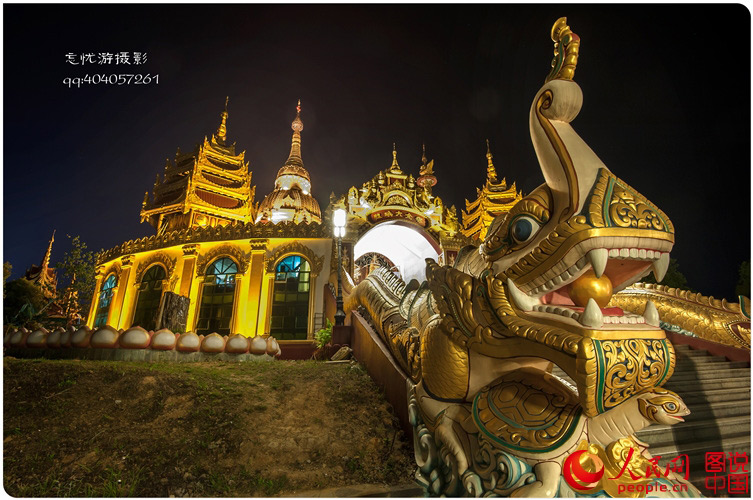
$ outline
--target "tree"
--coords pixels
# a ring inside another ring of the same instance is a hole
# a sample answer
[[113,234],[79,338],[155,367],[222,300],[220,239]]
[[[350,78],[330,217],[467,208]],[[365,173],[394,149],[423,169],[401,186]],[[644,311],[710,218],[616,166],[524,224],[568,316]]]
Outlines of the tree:
[[12,272],[12,266],[10,262],[6,261],[5,263],[4,261],[4,270],[3,291],[3,297],[5,297],[5,286],[8,279],[11,276]]
[[82,241],[78,235],[73,237],[68,236],[71,240],[71,248],[63,256],[62,261],[57,264],[57,269],[62,272],[64,277],[70,281],[73,288],[77,293],[80,306],[82,311],[88,311],[89,306],[94,292],[95,282],[96,253],[87,249],[87,245]]
[[47,304],[50,301],[44,297],[40,288],[31,282],[22,277],[9,282],[5,286],[5,295],[3,305],[4,325],[9,325],[26,326]]
[[737,296],[742,295],[749,297],[751,293],[750,270],[750,261],[745,261],[740,264],[738,283],[735,291]]
[[[680,289],[691,290],[687,285],[687,279],[679,270],[679,266],[676,259],[670,257],[668,268],[663,280],[657,284]],[[649,275],[648,275],[640,280],[644,283],[657,283],[656,279],[652,271]]]

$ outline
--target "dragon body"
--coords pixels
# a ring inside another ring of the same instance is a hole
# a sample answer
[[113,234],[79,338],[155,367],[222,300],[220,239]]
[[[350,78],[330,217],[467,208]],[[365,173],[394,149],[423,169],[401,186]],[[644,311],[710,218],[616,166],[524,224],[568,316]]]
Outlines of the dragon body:
[[[673,496],[672,485],[686,483],[685,496],[700,496],[698,490],[674,474],[652,480],[644,476],[652,454],[633,434],[652,423],[677,424],[690,412],[678,395],[662,388],[674,371],[675,353],[659,323],[670,300],[686,300],[658,289],[628,288],[652,271],[660,281],[667,269],[675,231],[669,217],[632,187],[612,173],[569,125],[581,109],[582,91],[572,79],[581,42],[562,18],[551,30],[556,52],[549,78],[533,99],[528,126],[545,182],[493,221],[481,246],[464,248],[451,268],[427,259],[425,283],[404,283],[386,269],[376,270],[355,287],[346,286],[346,310],[362,307],[409,380],[408,412],[413,426],[418,479],[432,495],[571,496],[619,496],[618,488],[633,483],[671,486],[658,496]],[[573,480],[573,464],[567,460],[577,452],[582,481]],[[556,364],[575,382],[575,387],[550,373]],[[642,474],[617,474],[625,468]],[[647,292],[641,304],[636,290]]]

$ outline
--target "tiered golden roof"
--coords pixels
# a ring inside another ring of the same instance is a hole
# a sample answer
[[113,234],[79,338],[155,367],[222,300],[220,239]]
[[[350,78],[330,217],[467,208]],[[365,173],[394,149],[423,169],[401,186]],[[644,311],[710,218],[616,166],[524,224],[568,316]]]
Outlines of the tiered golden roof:
[[459,229],[455,207],[446,207],[440,197],[432,195],[432,188],[437,182],[433,172],[433,160],[427,163],[424,149],[419,177],[417,181],[412,174],[403,172],[397,160],[396,148],[393,143],[392,163],[388,168],[380,172],[370,180],[364,183],[361,188],[351,187],[346,197],[341,198],[336,204],[344,205],[356,223],[369,225],[388,220],[401,220],[410,222],[431,231],[439,242],[440,236],[453,236]]
[[515,203],[522,198],[522,194],[516,190],[515,181],[508,189],[505,178],[498,180],[496,169],[493,163],[493,156],[490,150],[489,142],[487,139],[487,180],[482,189],[477,189],[477,198],[474,202],[465,201],[466,209],[462,213],[463,228],[461,232],[466,236],[478,240],[483,241],[489,226],[495,217],[508,212]]
[[227,144],[228,99],[221,115],[221,122],[215,134],[207,138],[190,153],[182,153],[178,150],[173,161],[167,160],[162,178],[158,174],[154,186],[152,200],[147,192],[142,204],[141,221],[147,221],[157,230],[157,234],[187,228],[223,226],[237,222],[245,223],[253,220],[255,187],[251,186],[252,175],[245,160],[245,152],[235,153],[235,143]]
[[257,211],[256,222],[269,222],[276,223],[284,221],[321,223],[321,211],[318,203],[311,194],[311,183],[309,174],[304,166],[301,154],[301,132],[303,128],[303,123],[300,117],[301,106],[298,100],[297,113],[291,126],[293,133],[290,153],[288,159],[278,172],[275,183],[275,189],[264,198]]

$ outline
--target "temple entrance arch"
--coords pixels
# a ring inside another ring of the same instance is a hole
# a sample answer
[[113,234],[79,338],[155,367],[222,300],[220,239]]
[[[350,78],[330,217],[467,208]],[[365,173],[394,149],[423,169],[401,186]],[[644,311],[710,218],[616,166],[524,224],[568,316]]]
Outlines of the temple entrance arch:
[[431,258],[438,261],[441,253],[441,248],[433,238],[423,229],[415,225],[399,221],[387,221],[378,224],[367,231],[356,243],[354,247],[354,257],[355,261],[370,253],[384,256],[389,263],[393,264],[402,279],[407,283],[412,279],[416,279],[420,282],[425,281],[425,258]]

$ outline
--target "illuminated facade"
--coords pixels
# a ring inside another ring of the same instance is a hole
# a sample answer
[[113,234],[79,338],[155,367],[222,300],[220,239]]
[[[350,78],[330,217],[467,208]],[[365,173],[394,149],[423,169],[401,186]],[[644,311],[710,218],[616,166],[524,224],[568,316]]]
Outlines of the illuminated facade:
[[[312,194],[312,182],[301,155],[302,124],[300,100],[291,126],[293,133],[289,156],[278,172],[273,191],[254,204],[255,189],[244,152],[236,153],[235,144],[227,139],[227,100],[218,130],[189,153],[178,152],[155,183],[151,198],[147,192],[141,210],[141,221],[151,223],[157,234],[124,243],[101,254],[96,276],[96,290],[86,324],[92,329],[108,325],[119,330],[138,325],[148,330],[160,329],[166,291],[189,299],[185,317],[185,330],[203,334],[213,333],[252,336],[270,334],[282,341],[310,341],[324,320],[325,294],[330,293],[336,270],[330,218],[334,207],[346,207],[349,221],[343,243],[343,266],[357,281],[375,269],[377,262],[388,262],[393,271],[406,279],[424,280],[425,258],[452,265],[461,248],[472,240],[462,234],[455,207],[448,207],[431,190],[437,183],[433,160],[428,162],[424,148],[416,176],[401,169],[394,144],[391,164],[358,188],[353,187],[338,199],[333,197],[324,215]],[[500,185],[494,176],[487,186]]]
[[[290,157],[279,173],[275,189],[258,208],[260,215],[255,223],[254,189],[244,152],[236,155],[235,144],[227,141],[227,102],[217,132],[190,153],[177,153],[174,161],[167,164],[162,179],[156,179],[152,201],[146,195],[140,217],[158,230],[156,235],[126,242],[101,254],[96,277],[96,293],[89,312],[87,325],[92,328],[108,325],[120,330],[139,325],[148,330],[157,329],[165,291],[190,298],[185,329],[205,335],[214,332],[224,335],[235,333],[250,336],[272,333],[278,340],[308,340],[321,325],[324,302],[323,293],[328,277],[320,272],[328,264],[332,241],[322,224],[319,206],[311,195],[310,179],[300,156],[300,105],[293,125],[294,133]],[[275,217],[275,210],[279,210],[286,217]]]
[[462,212],[463,234],[468,237],[478,241],[483,241],[486,235],[489,226],[496,216],[507,213],[514,204],[522,198],[522,194],[516,190],[515,181],[508,189],[505,178],[498,180],[496,169],[493,163],[493,156],[487,139],[487,179],[482,189],[477,189],[477,198],[473,202],[465,201],[466,209]]

